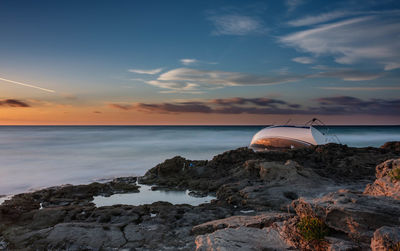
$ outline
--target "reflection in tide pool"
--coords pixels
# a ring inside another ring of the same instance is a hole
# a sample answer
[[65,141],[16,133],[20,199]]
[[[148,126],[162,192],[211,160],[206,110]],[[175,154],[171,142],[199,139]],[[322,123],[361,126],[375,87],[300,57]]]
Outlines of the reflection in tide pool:
[[119,204],[132,205],[136,206],[139,205],[150,204],[159,201],[163,201],[168,202],[174,204],[189,204],[195,206],[205,203],[211,202],[211,200],[216,198],[214,196],[196,197],[189,195],[189,191],[158,190],[153,191],[150,186],[140,184],[139,193],[117,194],[108,197],[102,196],[95,196],[93,202],[97,207],[106,206],[110,206]]

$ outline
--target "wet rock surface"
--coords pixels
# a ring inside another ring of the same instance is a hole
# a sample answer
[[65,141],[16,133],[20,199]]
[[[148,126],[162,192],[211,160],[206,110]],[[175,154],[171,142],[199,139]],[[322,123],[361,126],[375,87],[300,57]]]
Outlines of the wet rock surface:
[[[0,250],[30,249],[35,250],[236,250],[343,250],[365,250],[396,245],[400,216],[400,202],[398,196],[398,182],[391,180],[393,187],[388,185],[390,173],[397,165],[400,154],[394,141],[379,148],[352,148],[341,145],[331,144],[304,149],[296,149],[284,151],[256,152],[247,148],[241,148],[218,155],[209,161],[191,161],[178,156],[168,160],[151,169],[142,177],[138,177],[139,183],[153,185],[153,189],[189,189],[192,196],[216,195],[217,199],[210,203],[194,206],[184,204],[176,205],[166,202],[158,202],[142,206],[122,205],[95,207],[92,196],[139,192],[136,177],[119,178],[109,182],[75,186],[71,185],[48,188],[39,191],[17,195],[0,205]],[[312,216],[322,220],[329,230],[322,240],[305,240],[297,227],[304,216]]]

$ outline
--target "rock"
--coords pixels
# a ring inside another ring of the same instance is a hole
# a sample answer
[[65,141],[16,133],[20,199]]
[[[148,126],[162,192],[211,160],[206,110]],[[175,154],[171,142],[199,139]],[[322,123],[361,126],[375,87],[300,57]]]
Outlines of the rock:
[[294,250],[281,237],[279,233],[276,229],[270,227],[261,229],[244,227],[237,228],[228,228],[222,229],[210,234],[202,235],[197,236],[195,241],[196,245],[196,251],[231,251],[252,250],[256,251],[267,250]]
[[387,142],[379,148],[385,149],[396,152],[400,152],[400,142],[398,141],[394,141],[390,142]]
[[192,233],[196,235],[210,233],[220,229],[229,228],[247,227],[260,228],[268,227],[272,225],[272,223],[282,221],[288,219],[292,215],[287,213],[271,212],[268,212],[253,216],[244,216],[242,215],[238,216],[234,216],[218,220],[208,222],[192,227]]
[[[360,247],[364,250],[375,230],[383,226],[399,227],[399,201],[389,197],[378,197],[357,192],[341,191],[318,198],[329,192],[351,185],[364,186],[373,181],[376,165],[388,159],[399,158],[395,143],[385,148],[355,148],[334,144],[328,144],[304,149],[294,149],[286,151],[255,152],[247,147],[221,153],[209,161],[193,161],[178,157],[166,161],[149,170],[138,182],[173,190],[189,190],[200,196],[216,193],[217,199],[199,206],[179,205],[163,202],[140,206],[118,205],[96,208],[92,201],[94,196],[107,196],[117,193],[138,192],[137,179],[133,177],[118,178],[108,182],[83,185],[66,185],[43,189],[35,192],[17,195],[0,206],[0,245],[5,246],[10,250],[26,249],[41,250],[116,250],[120,249],[135,250],[194,250],[196,235],[199,250],[212,249],[284,250],[290,248],[315,249],[313,245],[302,242],[299,236],[295,236],[299,216],[292,216],[286,212],[309,213],[313,213],[324,219],[333,233],[324,241],[331,250],[345,250]],[[378,171],[379,179],[387,177],[387,168],[383,165]],[[293,200],[297,200],[293,207],[286,207]],[[254,216],[244,216],[244,212],[251,212]],[[272,208],[278,212],[269,212]]]
[[334,182],[320,176],[311,169],[309,168],[305,168],[294,161],[289,160],[284,163],[274,162],[261,162],[257,164],[255,168],[259,170],[261,182],[246,185],[246,186],[238,192],[241,196],[243,205],[251,206],[253,205],[270,207],[276,209],[280,209],[287,210],[287,206],[295,199],[306,196],[314,196],[327,193],[336,189]]
[[374,235],[371,241],[371,247],[372,251],[384,251],[391,250],[395,251],[400,250],[400,227],[390,227],[384,226],[386,227],[382,227],[375,231]]
[[31,195],[32,194],[20,194],[12,197],[12,199],[6,201],[0,205],[0,222],[5,222],[14,221],[18,219],[23,214],[40,208],[40,203],[34,199]]
[[400,168],[400,159],[391,159],[379,164],[376,168],[376,177],[377,179],[385,177],[390,175],[391,172],[395,169]]
[[45,240],[48,244],[48,247],[67,249],[69,248],[71,244],[83,247],[89,247],[95,249],[107,248],[112,247],[120,247],[126,243],[126,241],[121,231],[118,227],[107,225],[102,225],[90,223],[64,223],[60,224],[57,224],[49,233]]
[[298,216],[313,215],[323,220],[328,227],[346,234],[351,238],[368,244],[375,230],[383,226],[400,226],[400,201],[385,197],[373,197],[356,192],[352,192],[347,190],[340,190],[337,192],[331,193],[323,197],[308,201],[301,199],[295,201],[291,204],[295,209]]
[[376,179],[374,183],[367,185],[366,190],[365,188],[364,194],[379,196],[388,196],[398,200],[400,200],[400,180],[396,180],[392,174],[393,170],[398,169],[400,174],[400,159],[392,159],[384,162],[380,164],[376,167]]
[[327,247],[327,251],[360,251],[368,249],[368,247],[366,246],[361,246],[361,245],[351,241],[333,237],[326,237],[325,239],[328,243]]

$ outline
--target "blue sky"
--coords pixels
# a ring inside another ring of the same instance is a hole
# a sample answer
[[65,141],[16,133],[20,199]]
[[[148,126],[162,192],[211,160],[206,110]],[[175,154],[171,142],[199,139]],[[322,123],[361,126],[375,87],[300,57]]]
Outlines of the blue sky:
[[[400,3],[395,1],[313,1],[309,0],[265,1],[36,1],[2,0],[0,5],[0,122],[5,124],[42,123],[169,124],[173,123],[194,124],[203,123],[205,117],[212,118],[211,124],[235,123],[260,124],[294,115],[300,121],[313,116],[321,116],[331,123],[348,121],[349,116],[355,120],[350,123],[399,123],[400,94]],[[9,100],[22,102],[25,106],[19,106]]]

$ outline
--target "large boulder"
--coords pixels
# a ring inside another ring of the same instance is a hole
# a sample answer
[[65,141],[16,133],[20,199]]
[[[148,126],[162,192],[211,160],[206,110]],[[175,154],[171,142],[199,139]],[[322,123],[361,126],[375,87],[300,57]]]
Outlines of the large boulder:
[[398,180],[394,177],[397,171],[400,173],[400,159],[391,159],[379,164],[376,168],[376,178],[377,178],[373,184],[368,184],[364,192],[366,194],[378,196],[388,196],[398,200],[400,200],[400,180]]
[[323,220],[328,227],[337,231],[345,233],[351,238],[360,242],[369,243],[376,229],[385,226],[400,226],[400,201],[385,197],[378,197],[370,196],[357,192],[353,192],[346,190],[340,190],[337,192],[331,193],[321,198],[310,200],[300,199],[293,202],[292,205],[295,209],[299,217],[310,215],[315,216]]
[[389,227],[385,226],[376,230],[373,237],[371,241],[371,247],[372,251],[384,251],[391,250],[395,251],[400,250],[400,227]]
[[[320,176],[311,169],[303,167],[292,159],[282,163],[277,161],[267,162],[259,162],[253,165],[252,170],[257,170],[259,177],[259,182],[243,183],[233,186],[229,189],[229,185],[222,187],[217,193],[218,199],[227,199],[231,200],[235,196],[240,195],[240,204],[248,206],[258,206],[271,207],[277,209],[287,209],[287,207],[293,200],[303,196],[314,196],[332,191],[335,186],[334,182]],[[224,194],[221,192],[223,188]]]
[[396,152],[400,152],[400,141],[394,141],[390,142],[387,142],[379,148],[385,149]]

